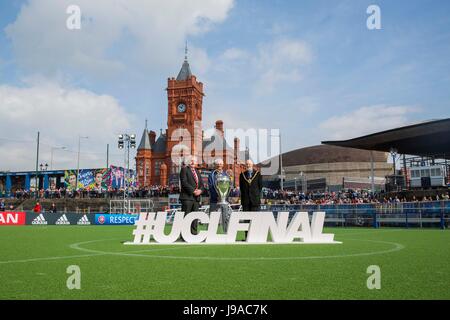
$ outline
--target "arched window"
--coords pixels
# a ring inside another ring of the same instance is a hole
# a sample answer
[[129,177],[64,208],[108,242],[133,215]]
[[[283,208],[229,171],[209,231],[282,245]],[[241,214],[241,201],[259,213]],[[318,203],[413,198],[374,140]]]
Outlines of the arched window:
[[160,171],[161,161],[155,161],[155,175],[158,176],[160,175]]

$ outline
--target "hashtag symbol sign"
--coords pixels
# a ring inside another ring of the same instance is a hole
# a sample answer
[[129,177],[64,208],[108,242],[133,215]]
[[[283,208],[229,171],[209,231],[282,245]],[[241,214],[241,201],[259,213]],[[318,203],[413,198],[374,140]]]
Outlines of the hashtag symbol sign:
[[154,227],[156,222],[156,213],[154,212],[149,213],[143,212],[139,215],[139,219],[135,220],[135,224],[136,228],[133,230],[134,240],[134,244],[150,243],[150,238],[154,231]]

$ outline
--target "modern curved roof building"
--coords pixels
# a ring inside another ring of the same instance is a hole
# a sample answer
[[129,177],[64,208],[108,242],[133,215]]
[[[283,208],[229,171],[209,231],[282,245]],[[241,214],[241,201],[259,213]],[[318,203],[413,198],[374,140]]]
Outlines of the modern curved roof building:
[[[312,191],[336,191],[348,186],[364,188],[369,186],[371,173],[371,164],[373,159],[375,182],[377,189],[381,188],[384,183],[385,176],[392,174],[393,170],[392,164],[387,162],[389,153],[326,145],[317,145],[298,149],[283,153],[282,158],[284,177],[284,187],[292,189],[296,186],[297,190]],[[277,174],[269,177],[265,177],[266,185],[274,187],[279,184],[280,176],[280,170]],[[264,166],[264,162],[260,165]]]

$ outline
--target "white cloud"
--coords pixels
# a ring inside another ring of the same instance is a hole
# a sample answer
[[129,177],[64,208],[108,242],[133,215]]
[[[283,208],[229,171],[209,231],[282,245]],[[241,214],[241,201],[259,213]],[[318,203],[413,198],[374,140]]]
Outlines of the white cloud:
[[249,56],[248,52],[247,52],[244,50],[237,48],[233,48],[235,47],[227,49],[219,58],[219,59],[223,59],[228,61],[233,60],[238,60],[247,59]]
[[[137,68],[142,69],[143,66],[148,69],[172,66],[174,61],[179,61],[186,36],[200,34],[208,31],[216,23],[223,22],[233,5],[233,0],[173,0],[169,1],[163,0],[144,1],[140,0],[77,0],[75,4],[81,8],[82,16],[81,30],[67,30],[66,19],[70,16],[65,12],[68,6],[74,4],[73,0],[30,0],[22,8],[16,20],[6,28],[6,34],[11,39],[16,58],[19,65],[29,71],[49,75],[65,70],[82,74],[86,72],[101,77],[108,77],[119,74],[124,70],[130,68],[130,62],[135,63]],[[204,60],[204,55],[198,55],[198,60]],[[194,55],[193,62],[197,59]]]
[[201,49],[202,48],[193,47],[191,46],[189,50],[189,61],[193,61],[195,62],[190,64],[195,68],[193,71],[195,75],[199,77],[199,79],[205,77],[211,65],[211,62],[205,50]]
[[[302,96],[286,103],[279,107],[278,109],[283,116],[289,117],[293,115],[297,115],[303,118],[308,117],[314,114],[320,110],[318,99],[311,96]],[[284,121],[289,121],[289,118],[288,118]]]
[[254,59],[254,63],[260,75],[259,81],[256,87],[264,92],[272,92],[276,85],[283,83],[294,83],[302,79],[302,67],[309,64],[313,59],[313,54],[309,45],[302,40],[296,39],[282,38],[284,39],[278,39],[270,43],[262,45],[259,50],[258,56]]
[[250,51],[235,47],[231,47],[225,50],[224,53],[216,57],[214,63],[215,71],[221,72],[231,79],[230,83],[242,82],[245,81],[252,84],[253,91],[258,95],[270,94],[279,86],[287,84],[294,84],[303,79],[306,72],[305,68],[313,61],[314,57],[313,52],[308,43],[302,40],[293,38],[282,38],[277,36],[270,42],[259,44],[254,51]]
[[89,91],[63,87],[54,83],[41,81],[41,83],[22,88],[0,85],[0,119],[2,119],[2,136],[0,140],[0,152],[2,156],[0,170],[33,170],[35,165],[36,141],[36,132],[41,131],[41,139],[40,162],[50,164],[50,152],[52,146],[67,146],[67,151],[59,150],[54,152],[54,168],[76,168],[76,154],[78,142],[78,135],[89,136],[88,140],[82,140],[82,148],[81,167],[102,167],[106,165],[106,144],[111,143],[112,161],[123,165],[123,156],[118,155],[118,151],[115,151],[116,135],[130,127],[133,117],[126,112],[113,97],[106,95],[98,95]]
[[344,115],[332,117],[320,123],[319,127],[326,138],[326,140],[337,139],[335,140],[348,139],[385,130],[391,129],[396,127],[405,125],[409,123],[408,117],[411,113],[419,111],[416,107],[408,106],[394,106],[376,105],[362,107]]
[[272,25],[267,31],[268,34],[273,35],[280,35],[285,34],[292,30],[292,26],[290,23],[284,22],[276,22],[272,24]]

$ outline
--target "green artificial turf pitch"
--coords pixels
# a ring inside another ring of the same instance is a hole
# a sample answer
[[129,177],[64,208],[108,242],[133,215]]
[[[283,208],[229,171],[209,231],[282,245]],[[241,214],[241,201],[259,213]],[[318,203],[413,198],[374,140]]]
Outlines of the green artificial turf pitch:
[[[132,226],[22,226],[20,227],[0,227],[0,299],[450,299],[450,232],[446,230],[428,229],[398,229],[329,228],[324,231],[335,234],[335,239],[344,243],[331,245],[274,245],[204,245],[126,246],[121,242],[132,240]],[[69,290],[65,284],[69,275],[66,271],[69,265],[78,265],[81,271],[81,290]],[[381,272],[381,289],[368,290],[367,285],[369,265],[379,265]]]

